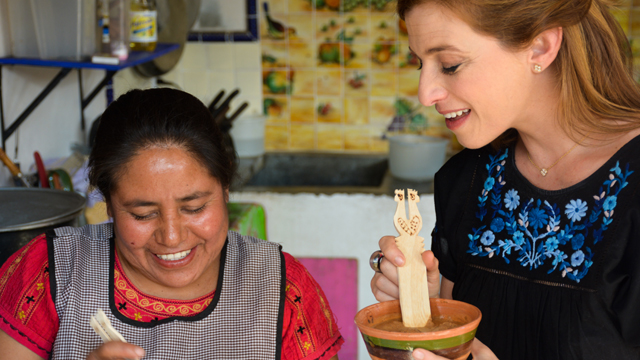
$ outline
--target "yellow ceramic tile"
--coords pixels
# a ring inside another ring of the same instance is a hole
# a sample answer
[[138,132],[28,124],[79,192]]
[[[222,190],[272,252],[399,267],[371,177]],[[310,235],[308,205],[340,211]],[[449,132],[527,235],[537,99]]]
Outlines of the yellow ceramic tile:
[[[270,150],[368,152],[385,153],[389,147],[384,135],[394,119],[396,98],[401,97],[417,104],[414,113],[424,115],[431,128],[413,130],[436,135],[446,133],[443,118],[434,108],[419,107],[417,97],[419,80],[418,61],[408,49],[408,41],[404,25],[394,13],[394,2],[390,0],[362,1],[328,0],[268,0],[270,8],[269,15],[289,29],[283,34],[269,32],[265,22],[266,14],[260,9],[262,85],[263,106],[268,125],[266,147]],[[247,69],[254,65],[247,63]]]
[[263,94],[286,94],[290,93],[291,83],[291,72],[287,70],[264,70],[262,74],[262,84]]
[[282,68],[287,67],[288,55],[288,48],[285,42],[279,42],[267,40],[261,41],[261,46],[262,56],[261,54],[263,68]]
[[339,97],[318,97],[316,100],[316,106],[315,106],[317,117],[317,121],[320,123],[342,123],[343,107],[343,99]]
[[356,96],[360,97],[369,95],[370,78],[369,73],[365,70],[345,70],[344,74],[345,90],[345,96],[350,97]]
[[316,69],[302,69],[300,70],[295,70],[293,74],[292,95],[295,96],[315,96],[316,74]]
[[629,20],[630,14],[629,9],[623,9],[620,8],[616,9],[612,9],[611,12],[614,17],[618,21],[620,25],[627,35],[628,35],[630,30],[629,25]]
[[368,124],[369,120],[369,97],[349,97],[344,99],[345,105],[345,123],[350,124],[359,125]]
[[272,22],[280,24],[280,27],[284,28],[284,31],[280,30],[276,30],[268,25],[270,24],[266,19],[266,15],[262,14],[260,18],[260,22],[259,26],[261,39],[264,39],[280,41],[285,41],[289,39],[292,35],[295,35],[295,30],[290,23],[292,16],[286,13],[278,13],[270,12],[270,17]]
[[264,10],[263,5],[264,2],[268,2],[269,12],[274,13],[282,13],[286,12],[286,6],[287,1],[285,0],[269,0],[267,1],[263,0],[256,3],[258,3],[258,7],[260,14],[263,14]]
[[345,8],[344,14],[346,15],[351,14],[369,14],[370,10],[370,6],[369,1],[362,1],[354,8]]
[[308,0],[288,0],[287,3],[288,11],[291,12],[310,12],[314,10],[312,3],[315,3]]
[[404,41],[398,43],[398,67],[401,69],[418,69],[420,65],[420,61],[418,57],[413,53],[409,47],[408,42]]
[[370,45],[358,43],[350,44],[345,43],[343,48],[345,53],[350,55],[345,56],[344,67],[350,69],[367,69],[371,67],[370,54]]
[[395,5],[396,1],[388,0],[380,0],[372,2],[371,8],[371,12],[373,13],[378,12],[385,12],[390,14],[393,15],[395,11]]
[[291,133],[290,137],[291,141],[290,150],[313,150],[315,147],[315,127],[311,125],[291,124]]
[[371,138],[368,132],[368,127],[350,127],[345,129],[344,136],[344,146],[345,150],[366,151],[370,150],[371,146]]
[[386,125],[390,124],[392,120],[395,115],[395,109],[394,107],[395,97],[372,97],[370,101],[371,105],[370,110],[370,122],[373,124],[382,125]]
[[418,92],[420,75],[420,71],[410,70],[399,70],[399,94],[405,96],[418,96]]
[[345,41],[356,43],[360,42],[369,43],[370,41],[370,27],[369,18],[368,14],[346,13],[341,16],[341,22],[343,23],[344,33],[344,37]]
[[343,48],[339,42],[327,42],[318,44],[317,61],[317,67],[340,67],[343,60],[347,62],[351,60],[351,54],[350,50],[347,54],[347,57],[343,59]]
[[395,41],[398,37],[398,22],[399,18],[393,14],[387,13],[378,14],[372,13],[371,18],[371,37],[373,41]]
[[341,126],[323,125],[318,125],[317,132],[317,150],[330,150],[335,151],[344,149],[344,138],[343,129]]
[[292,123],[314,123],[315,115],[316,114],[315,99],[314,97],[291,97],[290,101],[290,105],[291,113],[290,119]]
[[[445,121],[445,117],[436,111],[435,106],[424,107],[423,105],[424,111],[423,113],[427,116],[430,125],[437,126],[445,126],[446,128]],[[420,101],[416,100],[416,104]]]
[[[319,1],[315,0],[317,1],[310,1],[315,4],[315,9],[317,13],[322,12],[335,12],[335,13],[339,12],[340,4],[341,0],[325,0]],[[289,0],[292,1],[296,1],[294,0]],[[309,0],[305,1],[309,2]]]
[[406,23],[401,19],[398,19],[398,29],[399,39],[402,41],[407,41],[408,39],[408,32],[406,27]]
[[393,70],[389,71],[371,71],[371,96],[396,96],[398,89],[398,76],[396,71]]
[[266,121],[268,125],[288,124],[289,120],[289,100],[284,96],[273,96],[271,97],[265,97],[263,101],[263,112],[266,116]]
[[289,132],[287,126],[267,125],[265,127],[265,150],[287,150],[289,147]]
[[[631,9],[629,18],[630,26],[629,36],[633,38],[635,38],[640,37],[640,8],[634,8],[632,9]],[[621,21],[621,26],[625,26],[622,23]],[[624,30],[628,29],[623,27]]]
[[339,36],[343,29],[342,22],[340,17],[338,13],[316,13],[316,22],[315,37],[318,42],[336,42],[340,40]]
[[449,140],[450,140],[452,136],[452,132],[448,130],[449,129],[445,126],[430,126],[430,127],[421,132],[421,134],[431,136],[442,138]]
[[371,52],[371,59],[372,69],[394,69],[398,67],[398,46],[393,42],[377,42],[372,45]]
[[302,43],[311,44],[314,40],[314,36],[313,17],[312,13],[304,13],[302,14],[298,14],[294,16],[289,16],[289,25],[291,29],[289,33],[289,43]]
[[304,43],[294,43],[289,45],[289,58],[290,66],[294,68],[312,68],[316,66],[316,51],[311,45]]
[[640,57],[635,57],[633,60],[633,74],[636,81],[640,82]]
[[384,136],[386,132],[386,127],[382,126],[375,126],[369,128],[370,144],[372,152],[384,153],[388,153],[388,142]]
[[317,94],[321,96],[342,96],[342,87],[343,83],[340,69],[318,69],[316,73],[317,87]]

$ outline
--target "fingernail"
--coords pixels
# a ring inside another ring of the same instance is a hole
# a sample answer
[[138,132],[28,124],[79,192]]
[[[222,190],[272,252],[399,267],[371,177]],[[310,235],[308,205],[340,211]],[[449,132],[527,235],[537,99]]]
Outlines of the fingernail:
[[144,349],[140,348],[139,348],[135,350],[136,355],[142,357],[146,356],[145,355],[145,353]]
[[395,263],[398,265],[404,265],[404,261],[403,258],[398,256],[398,257],[395,258]]
[[424,359],[424,354],[421,352],[416,352],[414,351],[413,355],[414,359],[415,359],[419,360]]

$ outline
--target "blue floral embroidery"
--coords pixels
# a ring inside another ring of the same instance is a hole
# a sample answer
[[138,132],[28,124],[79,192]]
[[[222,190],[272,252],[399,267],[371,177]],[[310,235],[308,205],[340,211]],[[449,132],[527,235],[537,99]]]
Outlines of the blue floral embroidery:
[[558,206],[545,200],[531,198],[526,203],[521,203],[517,189],[509,189],[502,197],[502,190],[506,183],[502,175],[509,150],[489,157],[489,163],[486,167],[488,175],[480,195],[476,217],[482,221],[491,209],[491,219],[488,230],[484,224],[469,234],[469,248],[467,252],[475,256],[486,256],[490,258],[496,255],[501,256],[508,264],[512,260],[511,253],[517,254],[517,260],[521,265],[534,269],[544,264],[546,260],[550,260],[552,266],[547,273],[558,271],[565,277],[579,283],[586,275],[593,264],[593,253],[586,239],[592,237],[594,245],[603,239],[603,233],[611,223],[620,191],[628,185],[627,177],[633,173],[627,164],[624,172],[619,165],[619,161],[611,170],[608,178],[593,197],[595,201],[591,204],[582,199],[572,199],[564,206],[564,215]]
[[587,206],[587,202],[579,199],[575,200],[570,200],[570,203],[566,205],[565,209],[565,213],[571,221],[580,221],[582,217],[586,216]]

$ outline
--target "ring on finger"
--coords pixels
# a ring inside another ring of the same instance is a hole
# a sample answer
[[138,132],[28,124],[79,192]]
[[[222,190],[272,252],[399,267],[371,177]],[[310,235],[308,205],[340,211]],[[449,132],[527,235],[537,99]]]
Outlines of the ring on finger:
[[373,252],[370,258],[369,263],[371,268],[376,272],[382,272],[380,268],[380,266],[381,262],[384,257],[384,255],[381,250],[376,250],[378,251]]

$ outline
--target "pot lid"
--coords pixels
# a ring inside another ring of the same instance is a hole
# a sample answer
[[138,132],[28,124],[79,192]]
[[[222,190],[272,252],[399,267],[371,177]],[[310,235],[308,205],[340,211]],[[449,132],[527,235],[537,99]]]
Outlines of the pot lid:
[[84,208],[86,202],[83,196],[75,192],[57,190],[51,189],[29,188],[0,188],[0,229],[0,233],[12,231],[25,230],[59,224],[76,218]]

